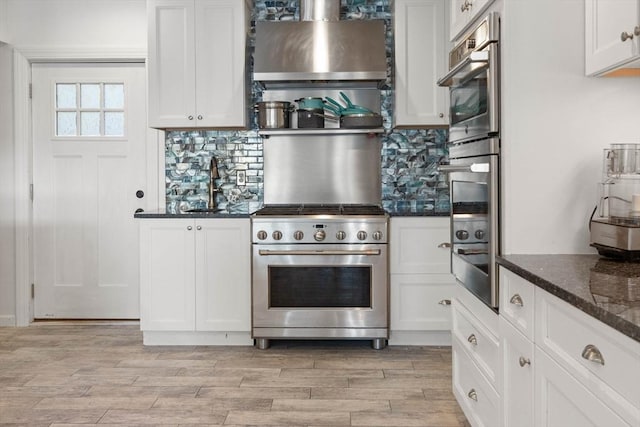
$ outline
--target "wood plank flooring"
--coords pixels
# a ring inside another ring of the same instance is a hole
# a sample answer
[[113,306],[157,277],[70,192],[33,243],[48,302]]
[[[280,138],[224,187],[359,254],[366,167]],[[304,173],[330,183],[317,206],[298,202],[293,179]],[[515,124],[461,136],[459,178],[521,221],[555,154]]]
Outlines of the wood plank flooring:
[[78,324],[44,324],[23,328],[0,328],[0,425],[74,427],[95,425],[108,426],[160,425],[165,426],[264,426],[421,426],[444,427],[469,425],[451,393],[451,353],[449,348],[392,346],[380,351],[372,350],[368,341],[272,341],[272,347],[265,351],[249,347],[208,347],[204,346],[144,347],[138,325]]

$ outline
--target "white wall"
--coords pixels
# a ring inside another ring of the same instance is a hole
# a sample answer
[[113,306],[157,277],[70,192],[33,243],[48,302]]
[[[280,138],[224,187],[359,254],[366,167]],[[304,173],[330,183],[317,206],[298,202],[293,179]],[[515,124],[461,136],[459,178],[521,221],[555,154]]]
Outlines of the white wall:
[[19,49],[34,48],[77,48],[90,47],[128,49],[146,49],[146,0],[5,0],[7,4],[7,30],[11,43]]
[[597,201],[597,184],[601,178],[603,149],[616,142],[640,142],[640,78],[589,78],[584,76],[584,0],[505,0],[502,16],[503,90],[503,130],[502,137],[503,159],[503,253],[596,253],[589,245],[588,219]]
[[13,146],[12,81],[12,50],[10,46],[0,43],[0,130],[0,170],[0,303],[0,326],[14,325],[15,319],[15,241],[14,218],[14,150]]
[[5,42],[5,43],[9,42],[8,38],[7,29],[7,0],[0,0],[0,42]]

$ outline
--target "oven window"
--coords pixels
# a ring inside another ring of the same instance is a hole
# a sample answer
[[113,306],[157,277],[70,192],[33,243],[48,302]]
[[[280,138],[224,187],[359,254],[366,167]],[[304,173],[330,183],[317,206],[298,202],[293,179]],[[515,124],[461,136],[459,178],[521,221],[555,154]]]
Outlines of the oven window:
[[269,266],[269,288],[270,308],[295,308],[299,307],[314,308],[331,308],[350,307],[371,308],[371,292],[372,274],[370,266]]
[[452,206],[452,214],[488,214],[488,184],[480,182],[451,181],[452,192],[451,190],[452,198],[451,202]]
[[451,124],[453,125],[487,113],[487,73],[483,72],[474,78],[460,86],[450,88],[450,110]]

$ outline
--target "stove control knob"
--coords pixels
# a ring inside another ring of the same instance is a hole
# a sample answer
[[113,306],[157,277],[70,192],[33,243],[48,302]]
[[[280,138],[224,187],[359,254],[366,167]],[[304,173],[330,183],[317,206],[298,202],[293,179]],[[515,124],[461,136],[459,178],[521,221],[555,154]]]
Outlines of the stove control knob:
[[381,240],[382,238],[382,232],[380,231],[376,231],[372,234],[372,238],[375,240]]
[[367,233],[364,231],[358,231],[357,236],[358,239],[361,240],[365,240],[367,237]]
[[326,235],[325,231],[323,230],[317,230],[314,235],[314,239],[317,241],[322,241],[325,239]]
[[465,240],[469,238],[469,232],[465,230],[458,230],[457,232],[456,230],[455,237],[459,240]]
[[260,230],[259,232],[258,230],[257,236],[259,240],[265,240],[268,236],[266,231],[262,230]]
[[474,234],[476,238],[482,240],[484,238],[485,234],[484,230],[476,230]]
[[282,232],[281,232],[277,230],[272,233],[273,240],[281,240],[282,238]]
[[342,231],[338,231],[336,234],[336,238],[339,240],[344,240],[346,237],[346,232]]
[[294,232],[293,236],[295,240],[302,240],[304,236],[304,233],[302,231],[298,230]]

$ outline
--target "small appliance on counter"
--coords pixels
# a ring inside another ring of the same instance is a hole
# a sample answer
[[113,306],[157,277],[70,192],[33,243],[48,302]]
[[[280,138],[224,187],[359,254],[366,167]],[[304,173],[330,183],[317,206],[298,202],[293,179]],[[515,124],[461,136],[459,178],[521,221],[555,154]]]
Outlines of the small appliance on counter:
[[632,261],[640,261],[640,144],[611,144],[610,148],[604,150],[603,160],[603,180],[601,184],[601,196],[590,221],[590,244],[597,249],[599,254],[604,256]]

